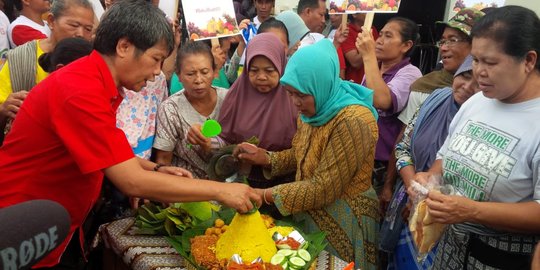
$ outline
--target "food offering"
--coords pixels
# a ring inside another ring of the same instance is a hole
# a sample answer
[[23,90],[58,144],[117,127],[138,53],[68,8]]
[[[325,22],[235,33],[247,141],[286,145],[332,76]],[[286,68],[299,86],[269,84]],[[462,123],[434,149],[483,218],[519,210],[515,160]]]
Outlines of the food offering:
[[250,214],[240,214],[231,209],[214,212],[212,217],[203,223],[186,230],[180,236],[166,237],[170,242],[189,264],[186,268],[194,270],[306,270],[315,265],[316,258],[325,246],[325,234],[321,232],[310,234],[301,233],[292,223],[276,220],[267,215],[261,214],[257,211]]
[[397,13],[401,2],[401,0],[348,0],[346,11],[348,13],[363,13],[367,12],[386,13]]
[[349,1],[347,0],[332,0],[330,1],[329,2],[329,7],[328,5],[329,14],[345,14],[348,4]]
[[185,18],[188,32],[191,40],[201,40],[240,34],[237,24],[232,0],[200,0],[196,1],[188,0],[183,0],[182,2],[184,10]]
[[490,7],[494,8],[501,7],[505,5],[505,0],[493,0],[489,1],[483,0],[453,0],[454,4],[450,6],[453,6],[453,11],[456,13],[465,8],[471,8],[479,10]]

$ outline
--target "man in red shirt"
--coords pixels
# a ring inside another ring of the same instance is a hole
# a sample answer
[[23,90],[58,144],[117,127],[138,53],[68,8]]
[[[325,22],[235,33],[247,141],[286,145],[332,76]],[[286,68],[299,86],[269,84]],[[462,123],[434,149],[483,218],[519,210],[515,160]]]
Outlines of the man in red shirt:
[[[350,80],[354,82],[359,84],[362,82],[364,75],[364,71],[362,55],[358,51],[355,44],[358,34],[362,31],[361,29],[364,23],[366,13],[360,13],[358,14],[353,14],[348,17],[352,19],[348,26],[349,26],[349,31],[347,39],[342,43],[341,47],[346,60],[345,80]],[[379,37],[378,33],[375,27],[372,27],[372,33],[375,40]]]
[[[49,267],[65,262],[59,260],[71,239],[82,242],[82,234],[80,228],[88,213],[98,198],[104,174],[126,195],[168,202],[215,200],[244,213],[253,207],[252,200],[260,206],[262,198],[245,184],[228,184],[211,181],[189,179],[190,173],[179,168],[165,166],[135,158],[123,132],[116,127],[116,110],[122,99],[122,87],[139,91],[150,80],[160,73],[163,61],[172,51],[174,42],[172,29],[164,15],[159,9],[144,1],[122,1],[111,7],[102,20],[97,30],[93,53],[53,73],[32,90],[21,107],[0,152],[0,208],[30,200],[43,199],[56,201],[67,209],[71,217],[70,235],[60,245],[35,266],[40,267]],[[79,229],[79,235],[74,234]]]

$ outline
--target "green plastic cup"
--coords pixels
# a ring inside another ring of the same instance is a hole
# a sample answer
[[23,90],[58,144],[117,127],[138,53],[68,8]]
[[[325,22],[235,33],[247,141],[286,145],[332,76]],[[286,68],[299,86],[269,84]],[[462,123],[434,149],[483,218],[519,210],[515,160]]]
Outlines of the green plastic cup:
[[207,119],[203,124],[201,130],[201,132],[205,137],[210,138],[217,136],[221,133],[222,129],[221,125],[216,120],[212,119]]

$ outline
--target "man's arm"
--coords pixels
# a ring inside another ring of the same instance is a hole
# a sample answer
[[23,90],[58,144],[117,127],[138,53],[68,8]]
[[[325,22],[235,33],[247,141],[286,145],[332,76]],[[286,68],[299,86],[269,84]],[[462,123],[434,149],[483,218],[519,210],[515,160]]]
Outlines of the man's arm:
[[153,171],[144,169],[154,167],[155,163],[148,161],[143,162],[134,157],[128,160],[104,169],[104,173],[113,183],[119,189],[125,194],[132,197],[141,197],[163,202],[178,202],[215,200],[235,209],[243,213],[253,208],[253,202],[260,206],[262,202],[261,197],[251,188],[247,185],[243,184],[230,183],[222,183],[213,181],[193,179]]

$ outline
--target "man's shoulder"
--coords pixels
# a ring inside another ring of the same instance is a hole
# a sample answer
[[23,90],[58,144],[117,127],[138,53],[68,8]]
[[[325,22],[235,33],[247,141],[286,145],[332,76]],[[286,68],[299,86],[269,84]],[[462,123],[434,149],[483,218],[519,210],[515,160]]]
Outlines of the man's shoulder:
[[96,63],[87,57],[83,57],[52,73],[43,82],[47,82],[46,86],[56,86],[60,89],[67,89],[65,95],[74,95],[77,93],[86,94],[90,95],[97,92],[101,89],[104,89],[104,84],[102,81],[100,69]]

